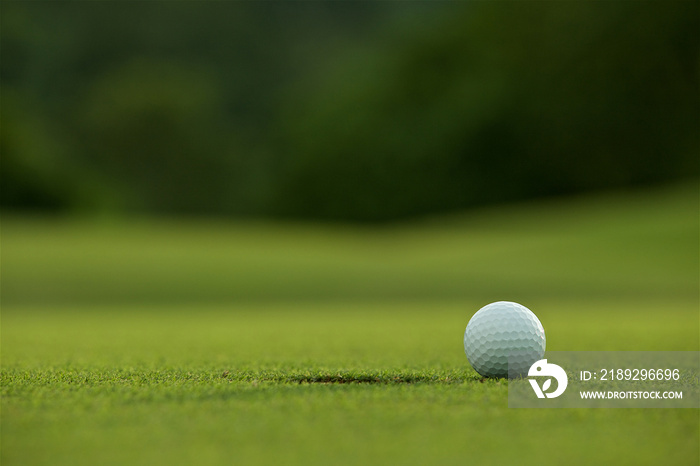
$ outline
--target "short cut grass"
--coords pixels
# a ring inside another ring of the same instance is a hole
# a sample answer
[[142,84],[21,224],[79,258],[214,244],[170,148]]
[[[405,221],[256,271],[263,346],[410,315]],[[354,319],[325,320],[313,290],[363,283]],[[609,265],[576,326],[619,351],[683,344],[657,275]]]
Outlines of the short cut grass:
[[461,338],[470,316],[486,303],[504,299],[522,302],[536,313],[546,329],[548,351],[607,350],[698,351],[698,190],[695,184],[655,191],[506,207],[428,222],[371,228],[213,222],[153,221],[110,224],[73,220],[4,218],[2,261],[2,432],[0,460],[4,466],[28,465],[430,464],[499,463],[530,464],[699,464],[698,409],[508,409],[508,380],[483,379],[467,364]]

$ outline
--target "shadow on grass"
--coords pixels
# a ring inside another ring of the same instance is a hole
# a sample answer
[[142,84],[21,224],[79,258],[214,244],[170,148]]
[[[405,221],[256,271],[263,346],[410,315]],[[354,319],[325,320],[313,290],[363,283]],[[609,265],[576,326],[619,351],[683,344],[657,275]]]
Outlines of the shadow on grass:
[[2,368],[0,380],[0,391],[3,397],[2,401],[34,406],[44,405],[50,406],[58,400],[70,400],[90,410],[106,400],[111,403],[130,404],[216,400],[263,400],[275,393],[304,391],[308,389],[316,393],[313,387],[319,388],[321,392],[337,388],[404,387],[467,387],[481,384],[502,385],[504,381],[496,379],[484,379],[473,371],[465,369],[391,370],[274,369],[210,370],[193,371],[172,369],[160,370],[79,369],[69,368],[54,370],[24,370]]
[[288,384],[369,384],[389,385],[426,383],[427,384],[457,384],[466,382],[483,381],[480,376],[464,372],[435,372],[431,373],[411,372],[330,372],[318,371],[298,373],[282,373],[278,372],[264,373],[252,373],[244,374],[226,371],[220,376],[226,379],[247,382],[264,382]]
[[355,383],[360,384],[409,384],[421,382],[436,382],[433,378],[426,376],[402,375],[386,376],[378,377],[370,375],[347,375],[339,374],[333,375],[330,374],[326,375],[302,375],[290,377],[290,381],[302,384],[306,383],[310,384],[314,383],[319,384],[351,384]]

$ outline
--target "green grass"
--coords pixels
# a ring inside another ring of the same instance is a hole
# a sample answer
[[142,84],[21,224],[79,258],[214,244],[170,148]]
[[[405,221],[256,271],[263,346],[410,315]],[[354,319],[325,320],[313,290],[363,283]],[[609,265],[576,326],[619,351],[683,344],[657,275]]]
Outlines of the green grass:
[[547,350],[699,350],[698,185],[693,184],[652,191],[505,207],[418,223],[371,228],[253,223],[146,221],[119,223],[4,216],[2,226],[2,428],[1,465],[456,464],[472,463],[561,464],[698,464],[700,443],[698,409],[508,409],[506,380],[483,380],[470,367],[463,354],[462,335],[469,317],[483,304],[502,299],[520,301],[537,313],[547,332]]

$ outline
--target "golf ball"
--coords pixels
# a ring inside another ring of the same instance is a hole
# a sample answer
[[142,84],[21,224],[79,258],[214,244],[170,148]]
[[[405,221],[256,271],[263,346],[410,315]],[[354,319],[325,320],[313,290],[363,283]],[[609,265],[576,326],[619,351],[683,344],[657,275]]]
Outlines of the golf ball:
[[489,304],[479,309],[469,321],[464,334],[464,347],[467,358],[474,369],[484,377],[515,377],[526,374],[533,363],[543,358],[546,344],[544,329],[537,317],[526,307],[514,302],[501,301]]

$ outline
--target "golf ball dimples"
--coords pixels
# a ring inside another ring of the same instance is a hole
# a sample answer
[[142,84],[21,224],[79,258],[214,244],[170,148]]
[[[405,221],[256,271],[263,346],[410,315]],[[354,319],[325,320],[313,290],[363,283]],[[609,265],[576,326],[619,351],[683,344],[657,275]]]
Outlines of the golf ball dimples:
[[510,376],[525,375],[533,363],[543,358],[546,344],[544,329],[537,317],[526,307],[513,302],[500,301],[484,306],[470,319],[464,334],[464,346],[466,355],[473,368],[481,375],[487,377],[509,377],[509,356],[510,358]]

